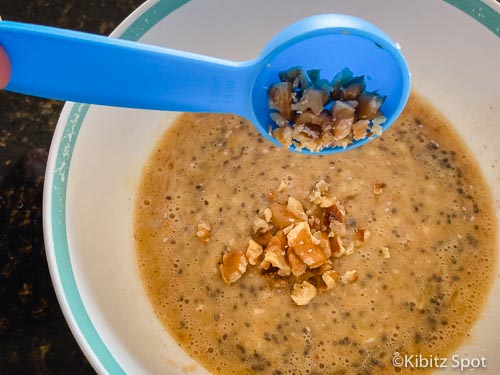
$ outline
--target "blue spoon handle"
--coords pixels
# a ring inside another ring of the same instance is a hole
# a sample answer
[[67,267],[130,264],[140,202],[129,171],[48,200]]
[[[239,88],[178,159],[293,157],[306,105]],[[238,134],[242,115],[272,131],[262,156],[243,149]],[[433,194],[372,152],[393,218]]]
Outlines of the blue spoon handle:
[[28,24],[0,21],[0,43],[6,50],[12,64],[12,75],[6,89],[15,92],[54,99],[96,104],[147,109],[182,111],[235,113],[245,116],[250,108],[251,77],[254,65],[249,62],[240,63],[127,41],[79,32]]

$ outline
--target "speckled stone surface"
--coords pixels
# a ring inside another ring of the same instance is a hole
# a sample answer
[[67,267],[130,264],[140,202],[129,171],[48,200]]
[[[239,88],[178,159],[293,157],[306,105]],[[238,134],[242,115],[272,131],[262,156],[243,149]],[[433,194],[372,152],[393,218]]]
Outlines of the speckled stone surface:
[[[45,168],[52,135],[63,103],[0,91],[0,374],[95,374],[76,343],[63,317],[52,286],[45,256],[42,227],[42,194]],[[103,34],[108,34],[129,14],[141,4],[144,0],[0,0],[0,14],[4,20],[27,22]]]

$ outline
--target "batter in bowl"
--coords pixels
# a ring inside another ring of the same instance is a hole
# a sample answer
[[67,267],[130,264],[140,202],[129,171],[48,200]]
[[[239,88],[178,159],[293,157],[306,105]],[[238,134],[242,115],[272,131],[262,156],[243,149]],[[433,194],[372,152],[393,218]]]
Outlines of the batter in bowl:
[[[241,118],[229,115],[183,114],[160,140],[145,167],[136,202],[135,233],[138,266],[147,293],[158,318],[183,349],[213,374],[382,374],[395,372],[391,361],[394,352],[427,356],[447,356],[462,343],[483,309],[496,269],[496,222],[491,194],[475,160],[451,125],[419,96],[413,95],[400,119],[380,138],[352,151],[329,156],[305,156],[277,148],[264,141],[252,126]],[[369,240],[350,254],[334,260],[333,267],[340,275],[355,269],[358,277],[355,282],[337,285],[330,290],[320,293],[305,306],[297,306],[290,297],[290,292],[258,267],[250,267],[237,282],[227,286],[219,270],[223,253],[229,248],[245,251],[252,233],[252,226],[259,211],[270,205],[270,198],[285,201],[291,196],[302,202],[308,202],[311,190],[320,179],[328,183],[330,190],[348,210],[351,226],[366,229],[371,233]]]

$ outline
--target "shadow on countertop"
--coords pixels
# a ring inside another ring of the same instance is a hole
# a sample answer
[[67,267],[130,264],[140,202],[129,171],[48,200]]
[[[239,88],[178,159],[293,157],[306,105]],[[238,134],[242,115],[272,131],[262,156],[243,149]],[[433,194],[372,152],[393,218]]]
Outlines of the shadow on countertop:
[[[96,374],[78,347],[63,317],[52,286],[45,256],[42,227],[42,196],[45,167],[51,140],[63,103],[0,91],[0,374]],[[142,4],[143,0],[91,0],[87,1],[65,0],[0,0],[0,14],[4,20],[34,23],[107,35],[129,14]]]

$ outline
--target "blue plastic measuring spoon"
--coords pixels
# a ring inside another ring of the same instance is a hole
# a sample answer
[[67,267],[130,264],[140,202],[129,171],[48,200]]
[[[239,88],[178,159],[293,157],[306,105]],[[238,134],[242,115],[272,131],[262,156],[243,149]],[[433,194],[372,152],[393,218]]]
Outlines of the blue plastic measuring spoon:
[[[279,146],[278,142],[269,133],[270,121],[267,94],[268,87],[279,81],[278,72],[300,65],[304,69],[320,69],[323,77],[332,77],[346,67],[356,74],[366,76],[367,91],[377,91],[388,97],[381,108],[387,120],[382,126],[384,131],[394,122],[406,104],[410,89],[410,72],[398,46],[383,31],[366,21],[352,16],[336,14],[323,14],[303,19],[289,26],[276,35],[256,58],[249,61],[236,62],[133,42],[84,33],[35,25],[4,21],[0,21],[0,42],[11,60],[12,74],[6,90],[47,98],[95,104],[146,109],[201,112],[230,113],[242,116],[249,120],[265,138]],[[325,149],[317,153],[324,154],[344,151],[339,147]],[[357,147],[367,142],[369,138],[349,144],[346,150]]]

